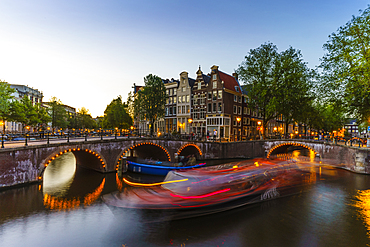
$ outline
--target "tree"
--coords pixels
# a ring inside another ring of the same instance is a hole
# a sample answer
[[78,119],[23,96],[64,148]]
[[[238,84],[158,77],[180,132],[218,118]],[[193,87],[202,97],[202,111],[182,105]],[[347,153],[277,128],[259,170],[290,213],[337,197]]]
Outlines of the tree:
[[39,121],[38,127],[41,127],[39,128],[46,126],[51,120],[51,118],[48,113],[46,108],[40,103],[38,103],[34,106],[37,114],[37,117]]
[[[268,122],[269,121],[277,116],[277,99],[275,94],[277,85],[278,74],[275,66],[278,61],[279,57],[276,46],[271,43],[266,43],[255,49],[251,49],[245,59],[238,68],[236,72],[244,83],[244,88],[247,92],[249,99],[249,107],[258,110],[262,117],[262,126],[266,127]],[[263,135],[265,138],[265,131],[263,131]]]
[[37,112],[31,101],[27,95],[23,95],[25,96],[21,99],[21,108],[24,114],[24,117],[21,122],[23,125],[35,127],[36,126],[40,123]]
[[141,120],[145,120],[149,122],[150,126],[150,134],[153,135],[154,129],[154,122],[159,118],[164,116],[166,99],[167,99],[166,90],[163,82],[161,78],[155,75],[150,74],[144,78],[145,86],[138,91],[135,97],[134,106],[135,117],[137,116]]
[[89,112],[89,110],[84,107],[82,107],[78,110],[77,114],[76,119],[77,117],[77,124],[78,128],[87,128],[91,129],[95,128],[96,124],[91,115]]
[[307,112],[315,97],[313,95],[313,90],[315,72],[309,69],[303,59],[300,51],[291,47],[288,49],[280,53],[280,57],[278,61],[277,68],[278,75],[276,92],[277,104],[277,112],[282,115],[285,122],[285,132],[287,135],[289,124],[300,121],[305,122]]
[[68,115],[61,101],[55,97],[52,97],[50,100],[49,104],[48,102],[49,107],[48,112],[51,118],[51,121],[53,130],[56,128],[66,128],[68,124]]
[[105,111],[104,112],[104,118],[102,124],[103,128],[111,128],[128,129],[132,124],[132,119],[128,113],[127,110],[127,105],[122,101],[122,97],[118,95],[117,99],[113,99],[111,103],[107,106]]
[[[282,114],[286,123],[286,128],[288,128],[288,124],[298,120],[302,113],[306,104],[310,103],[312,99],[311,88],[312,90],[312,80],[313,72],[309,70],[302,58],[300,51],[291,47],[285,51],[278,53],[276,46],[271,43],[266,43],[255,49],[251,49],[249,53],[236,71],[239,75],[240,79],[244,82],[244,87],[249,97],[249,107],[257,109],[262,117],[262,125],[265,129],[269,121]],[[263,137],[265,137],[265,131],[262,131]]]
[[5,121],[9,120],[11,107],[11,102],[13,98],[12,93],[16,92],[14,91],[16,90],[12,89],[8,83],[4,81],[0,80],[0,119],[2,120],[3,124],[3,133],[5,133]]
[[337,30],[337,32],[330,35],[328,41],[323,47],[327,52],[321,60],[320,68],[323,68],[323,78],[325,79],[323,84],[328,98],[342,101],[348,108],[351,116],[358,118],[362,122],[370,120],[370,41],[370,7],[360,12],[360,16],[353,16],[351,20]]

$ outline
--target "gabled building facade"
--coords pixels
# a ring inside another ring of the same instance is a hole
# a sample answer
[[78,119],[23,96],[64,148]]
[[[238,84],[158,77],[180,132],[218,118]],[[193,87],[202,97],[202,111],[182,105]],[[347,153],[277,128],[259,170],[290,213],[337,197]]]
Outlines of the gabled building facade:
[[192,115],[191,132],[195,134],[199,138],[204,138],[207,134],[206,120],[207,106],[206,102],[207,92],[207,88],[210,81],[210,76],[203,74],[200,67],[196,73],[197,75],[193,88],[192,93]]
[[164,132],[167,133],[171,133],[176,130],[177,130],[177,91],[179,83],[179,81],[172,78],[171,80],[165,79],[167,80],[163,80],[164,84],[166,88],[166,91],[168,98],[166,102],[165,111],[165,115],[164,119],[165,123],[165,127]]
[[179,86],[178,85],[177,96],[177,131],[181,134],[189,134],[191,131],[190,127],[191,123],[192,122],[188,120],[191,119],[191,99],[192,89],[195,82],[195,80],[191,78],[188,77],[188,72],[183,71],[185,72],[180,73]]

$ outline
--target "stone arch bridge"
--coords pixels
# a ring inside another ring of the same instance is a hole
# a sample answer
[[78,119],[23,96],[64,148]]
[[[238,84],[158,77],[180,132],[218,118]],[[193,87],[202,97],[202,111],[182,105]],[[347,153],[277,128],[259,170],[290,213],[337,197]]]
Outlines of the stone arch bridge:
[[177,156],[186,156],[190,154],[194,154],[198,160],[211,159],[244,158],[269,157],[277,153],[284,153],[290,148],[302,148],[312,150],[321,160],[330,162],[334,165],[343,167],[357,172],[370,173],[370,151],[367,149],[348,147],[322,142],[301,140],[264,140],[222,143],[218,142],[205,142],[176,140],[154,139],[123,139],[97,140],[63,143],[56,143],[48,145],[36,145],[24,147],[0,149],[0,188],[26,183],[39,181],[42,177],[44,169],[57,157],[67,152],[71,152],[75,155],[77,164],[103,173],[108,172],[115,172],[120,161],[124,156],[135,155],[142,158],[151,158],[160,160],[175,161]]

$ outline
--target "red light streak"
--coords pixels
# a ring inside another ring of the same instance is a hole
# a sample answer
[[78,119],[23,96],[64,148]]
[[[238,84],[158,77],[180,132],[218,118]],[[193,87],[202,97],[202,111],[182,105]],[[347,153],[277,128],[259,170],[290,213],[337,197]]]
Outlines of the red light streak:
[[230,191],[230,188],[226,188],[228,189],[225,189],[209,193],[204,195],[194,196],[186,196],[176,195],[171,193],[170,195],[174,197],[178,197],[184,199],[196,199],[203,198],[218,194],[225,192]]

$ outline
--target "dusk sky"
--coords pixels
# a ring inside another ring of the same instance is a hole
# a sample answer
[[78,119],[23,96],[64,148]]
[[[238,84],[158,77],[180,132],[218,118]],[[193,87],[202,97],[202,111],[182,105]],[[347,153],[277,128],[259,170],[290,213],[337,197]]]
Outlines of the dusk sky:
[[309,1],[285,0],[246,0],[242,1],[194,0],[183,1],[175,0],[83,0],[48,1],[44,0],[0,0],[1,17],[0,26],[0,78],[12,84],[22,84],[38,89],[44,93],[44,101],[48,101],[52,96],[58,97],[64,104],[77,108],[86,107],[94,117],[102,116],[107,105],[120,94],[125,101],[133,83],[144,85],[143,78],[150,73],[165,79],[178,78],[181,71],[187,71],[190,78],[195,78],[199,64],[204,73],[209,73],[211,65],[218,65],[221,71],[232,74],[250,50],[258,47],[265,42],[273,42],[281,52],[290,46],[300,50],[309,67],[313,68],[319,64],[319,60],[324,54],[322,47],[329,35],[350,20],[353,15],[359,15],[359,10],[367,8],[368,1],[362,0],[313,0]]

